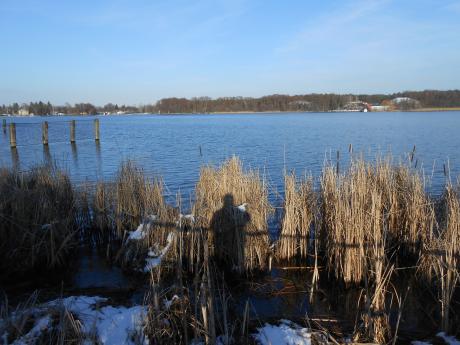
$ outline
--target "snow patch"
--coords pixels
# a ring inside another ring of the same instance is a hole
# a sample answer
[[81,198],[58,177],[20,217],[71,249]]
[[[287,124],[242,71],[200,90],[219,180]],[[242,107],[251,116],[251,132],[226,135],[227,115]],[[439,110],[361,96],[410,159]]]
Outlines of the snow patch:
[[155,221],[158,217],[155,215],[150,215],[145,218],[145,219],[138,227],[135,231],[130,231],[127,240],[140,240],[144,239],[148,232],[150,228],[151,223]]
[[181,221],[181,219],[190,220],[191,222],[195,222],[195,218],[194,218],[193,214],[185,214],[187,215],[180,214],[179,217]]
[[444,332],[440,332],[436,334],[436,336],[442,338],[447,344],[452,345],[460,345],[460,340],[458,340],[454,337],[453,336],[449,336]]
[[253,334],[253,335],[257,342],[261,345],[311,345],[311,332],[307,328],[303,328],[296,324],[288,320],[281,320],[281,324],[277,326],[266,323],[264,327],[258,328],[258,333]]
[[145,260],[146,263],[144,267],[143,272],[147,273],[159,265],[160,265],[163,258],[165,256],[169,249],[173,241],[174,237],[174,233],[170,232],[168,235],[167,240],[167,244],[160,252],[156,257],[151,257],[150,254],[155,255],[155,253],[151,248],[149,251],[148,256]]
[[244,203],[236,207],[237,209],[241,211],[246,212],[247,208],[248,203],[247,205],[247,203]]
[[[52,320],[50,316],[46,315],[36,320],[34,325],[30,331],[26,334],[20,338],[15,340],[12,344],[14,345],[18,345],[35,344],[35,343],[42,332],[47,330],[47,329],[51,328],[52,324]],[[5,339],[7,339],[7,336],[5,336]],[[7,343],[5,340],[5,344]]]
[[169,310],[171,306],[175,300],[179,300],[179,297],[176,295],[175,295],[170,299],[172,300],[169,300],[165,298],[163,302],[164,306],[166,310]]
[[[96,336],[102,345],[109,345],[122,343],[125,344],[148,344],[148,341],[143,334],[143,325],[145,316],[147,312],[147,308],[142,306],[134,306],[129,308],[122,306],[115,307],[111,306],[105,306],[98,308],[97,303],[106,302],[106,298],[99,297],[77,296],[72,296],[62,300],[63,305],[70,311],[75,314],[82,324],[82,331],[85,336],[90,339]],[[49,304],[60,304],[60,300],[49,302]]]
[[[119,306],[115,307],[110,305],[100,306],[100,303],[107,302],[106,298],[95,296],[73,296],[65,298],[50,301],[37,306],[21,311],[19,316],[19,311],[14,312],[9,316],[12,318],[19,317],[24,313],[31,315],[34,321],[33,327],[24,335],[14,340],[13,345],[31,345],[36,343],[43,332],[49,332],[55,326],[52,315],[63,308],[74,315],[78,319],[81,324],[81,332],[83,344],[93,344],[95,340],[99,345],[115,345],[119,344],[138,345],[148,345],[148,340],[145,336],[143,331],[147,313],[147,308],[143,306],[137,306],[129,307]],[[0,339],[6,344],[9,335],[5,332]],[[0,327],[4,321],[0,319]]]

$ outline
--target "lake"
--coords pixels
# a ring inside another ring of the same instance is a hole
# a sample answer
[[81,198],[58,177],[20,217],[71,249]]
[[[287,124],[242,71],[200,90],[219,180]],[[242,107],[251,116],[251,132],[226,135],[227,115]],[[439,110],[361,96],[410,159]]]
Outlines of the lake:
[[[460,174],[460,111],[446,112],[339,113],[300,113],[192,115],[142,115],[98,116],[101,123],[101,138],[99,146],[94,141],[92,116],[8,117],[7,122],[15,122],[17,126],[17,152],[13,155],[9,147],[8,135],[2,131],[0,135],[0,165],[11,166],[15,159],[22,170],[26,170],[50,157],[61,167],[67,169],[75,182],[113,179],[120,162],[127,159],[135,160],[148,174],[161,174],[168,188],[169,195],[174,195],[179,189],[185,196],[191,192],[198,178],[200,167],[204,164],[217,164],[234,155],[240,156],[246,167],[259,168],[270,183],[272,197],[283,190],[283,169],[294,170],[299,174],[306,172],[318,177],[326,159],[336,160],[336,151],[340,151],[340,167],[345,166],[349,159],[348,147],[351,143],[355,154],[360,152],[368,159],[374,158],[377,153],[391,152],[396,161],[403,158],[416,146],[415,162],[431,177],[430,191],[436,194],[442,191],[444,183],[443,164],[449,164],[452,178]],[[44,120],[49,122],[49,150],[45,151],[41,143],[41,124]],[[76,145],[70,145],[69,122],[73,119],[77,120]]]

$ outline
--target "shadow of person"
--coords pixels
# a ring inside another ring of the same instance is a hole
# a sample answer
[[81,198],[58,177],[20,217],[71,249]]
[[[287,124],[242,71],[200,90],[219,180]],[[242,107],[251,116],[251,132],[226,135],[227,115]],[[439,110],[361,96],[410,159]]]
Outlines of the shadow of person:
[[210,224],[212,232],[214,235],[214,241],[215,254],[218,259],[228,266],[225,268],[241,273],[244,271],[245,263],[245,256],[246,226],[250,220],[250,216],[245,207],[245,204],[238,206],[234,206],[234,199],[232,194],[226,194],[223,199],[223,207],[214,213]]

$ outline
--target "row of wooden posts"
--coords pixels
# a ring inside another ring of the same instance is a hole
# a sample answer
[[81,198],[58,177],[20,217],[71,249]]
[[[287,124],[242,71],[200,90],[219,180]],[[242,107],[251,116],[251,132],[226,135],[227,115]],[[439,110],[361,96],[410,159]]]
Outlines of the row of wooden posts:
[[[9,123],[9,129],[10,147],[14,149],[17,145],[16,136],[16,123]],[[42,145],[48,145],[49,142],[48,137],[48,122],[44,121],[42,124]],[[70,124],[70,142],[75,144],[76,140],[76,121],[71,119]],[[98,141],[100,140],[100,126],[99,119],[94,119],[94,126],[95,140]],[[7,124],[5,119],[3,119],[3,123],[2,125],[4,130],[6,131]]]

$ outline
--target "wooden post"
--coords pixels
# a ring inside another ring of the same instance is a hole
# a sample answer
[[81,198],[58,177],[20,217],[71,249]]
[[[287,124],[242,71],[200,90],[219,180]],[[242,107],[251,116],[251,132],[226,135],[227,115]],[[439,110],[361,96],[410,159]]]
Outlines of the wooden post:
[[75,142],[75,120],[71,120],[70,125],[70,142],[73,143]]
[[42,123],[42,141],[43,145],[48,145],[48,122],[46,121]]
[[100,126],[99,119],[95,119],[94,122],[95,138],[96,141],[99,141],[100,139]]
[[16,130],[15,123],[10,123],[9,125],[10,143],[11,148],[15,148],[16,146]]
[[340,153],[340,151],[337,151],[337,159],[336,174],[338,175],[340,170],[339,169]]

